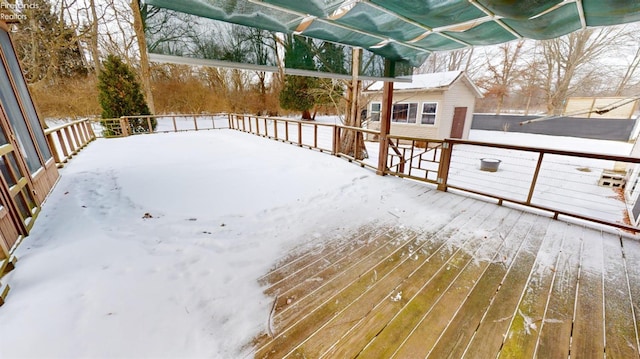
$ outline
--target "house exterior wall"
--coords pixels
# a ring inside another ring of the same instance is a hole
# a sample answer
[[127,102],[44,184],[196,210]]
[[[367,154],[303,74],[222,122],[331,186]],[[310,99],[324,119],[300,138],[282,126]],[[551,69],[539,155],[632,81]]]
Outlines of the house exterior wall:
[[6,257],[21,237],[27,235],[35,220],[42,204],[58,179],[58,171],[34,104],[16,56],[6,23],[0,21],[0,115],[0,194],[0,253],[0,260]]
[[[431,139],[444,139],[450,137],[454,111],[454,107],[467,107],[463,138],[468,138],[475,104],[475,94],[461,81],[457,81],[446,90],[408,90],[394,91],[393,100],[394,104],[410,103],[418,103],[418,120],[414,123],[402,123],[392,122],[390,132],[391,136],[392,135]],[[436,116],[435,124],[420,124],[420,115],[423,103],[437,103]],[[369,94],[369,101],[367,109],[369,116],[372,112],[372,103],[382,103],[382,92],[374,92]],[[371,121],[367,124],[369,129],[380,130],[380,123],[377,121]]]
[[472,120],[475,107],[475,95],[463,81],[456,81],[444,94],[444,99],[442,107],[442,116],[445,120],[444,122],[448,123],[448,127],[441,126],[439,130],[438,138],[449,138],[451,133],[451,126],[453,119],[454,111],[455,107],[467,107],[465,122],[462,139],[467,139],[471,128]]

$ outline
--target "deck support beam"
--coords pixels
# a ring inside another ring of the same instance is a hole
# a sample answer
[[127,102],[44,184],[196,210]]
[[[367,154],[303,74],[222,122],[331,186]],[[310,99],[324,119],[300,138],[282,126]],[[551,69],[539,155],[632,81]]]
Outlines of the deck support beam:
[[[383,93],[382,106],[380,116],[380,123],[379,146],[380,144],[378,163],[376,174],[384,176],[386,172],[386,168],[389,146],[389,142],[387,136],[390,132],[391,116],[391,111],[393,103],[393,82],[385,81],[383,88]],[[385,63],[385,73],[386,77],[391,77],[389,76],[393,71],[394,64],[388,60]]]

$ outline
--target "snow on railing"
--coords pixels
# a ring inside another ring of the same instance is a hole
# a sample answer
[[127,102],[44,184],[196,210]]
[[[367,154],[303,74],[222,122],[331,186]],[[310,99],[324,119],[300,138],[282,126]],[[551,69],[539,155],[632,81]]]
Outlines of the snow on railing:
[[[377,148],[364,144],[365,148],[358,147],[354,150],[353,146],[362,146],[365,138],[379,135],[379,131],[347,126],[311,121],[297,120],[285,118],[269,117],[241,114],[229,114],[229,123],[231,128],[236,130],[311,149],[329,153],[336,156],[344,158],[351,162],[356,162],[363,167],[376,168],[375,160],[370,160],[368,153],[377,153]],[[354,153],[366,154],[363,156],[355,156]]]
[[60,167],[79,151],[96,138],[95,134],[92,127],[90,119],[83,119],[70,122],[57,126],[49,128],[44,131],[56,163]]

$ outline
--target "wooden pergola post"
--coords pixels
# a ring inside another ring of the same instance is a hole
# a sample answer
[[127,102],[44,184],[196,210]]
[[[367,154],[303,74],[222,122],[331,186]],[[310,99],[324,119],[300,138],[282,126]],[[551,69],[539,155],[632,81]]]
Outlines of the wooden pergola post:
[[[376,173],[379,175],[385,175],[388,154],[389,144],[387,136],[390,132],[391,116],[391,112],[393,101],[393,82],[385,81],[383,88],[383,93],[382,106],[380,116],[379,155],[378,167]],[[393,63],[388,60],[385,63],[385,77],[392,77]]]

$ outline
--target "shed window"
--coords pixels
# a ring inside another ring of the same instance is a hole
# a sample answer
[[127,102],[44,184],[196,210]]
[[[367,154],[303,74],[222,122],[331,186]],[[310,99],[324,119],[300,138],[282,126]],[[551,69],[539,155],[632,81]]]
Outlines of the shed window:
[[403,123],[416,123],[417,112],[418,104],[416,103],[401,103],[393,105],[392,116],[392,122]]
[[380,121],[380,115],[381,107],[381,103],[373,102],[371,105],[371,116],[370,120],[373,121]]
[[422,110],[421,120],[421,124],[435,125],[436,116],[437,104],[437,103],[423,103]]

